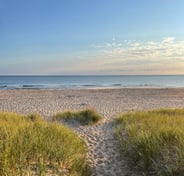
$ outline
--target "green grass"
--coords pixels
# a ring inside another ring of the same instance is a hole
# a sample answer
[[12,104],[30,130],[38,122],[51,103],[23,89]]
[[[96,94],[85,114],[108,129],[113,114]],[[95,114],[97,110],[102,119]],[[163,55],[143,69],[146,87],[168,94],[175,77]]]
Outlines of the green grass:
[[142,171],[146,174],[150,175],[167,176],[178,176],[183,175],[184,171],[184,109],[164,109],[162,110],[156,110],[144,112],[127,113],[122,115],[116,119],[116,123],[115,136],[119,139],[122,150],[129,162],[130,166],[134,167]]
[[40,116],[36,115],[31,115],[25,116],[12,113],[8,113],[0,112],[0,175],[9,176],[13,176],[18,175],[23,176],[30,175],[28,176],[35,175],[41,176],[50,175],[60,175],[81,176],[85,176],[89,175],[89,170],[86,161],[86,147],[83,141],[75,134],[70,130],[62,125],[57,123],[49,123],[44,121]]
[[84,110],[76,112],[72,112],[70,111],[57,113],[54,117],[55,120],[59,121],[63,119],[63,120],[67,121],[74,120],[78,122],[82,125],[88,125],[96,123],[101,119],[103,118],[98,114],[97,115],[96,111],[89,109],[85,110]]

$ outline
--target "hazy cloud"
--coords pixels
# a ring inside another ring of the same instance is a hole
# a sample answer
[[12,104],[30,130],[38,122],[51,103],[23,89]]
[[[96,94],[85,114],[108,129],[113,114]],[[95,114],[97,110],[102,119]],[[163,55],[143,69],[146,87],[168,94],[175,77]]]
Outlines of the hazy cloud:
[[102,68],[104,68],[122,71],[124,74],[127,70],[127,74],[129,74],[128,70],[133,70],[137,74],[141,73],[150,74],[154,73],[157,74],[162,74],[162,72],[170,74],[179,74],[184,73],[184,41],[179,41],[172,37],[166,37],[159,41],[145,41],[147,42],[133,41],[125,40],[122,42],[115,40],[111,40],[111,42],[106,43],[97,45],[96,50],[102,54],[101,58],[97,58],[97,63],[101,65]]
[[16,63],[6,64],[6,67],[0,64],[0,73],[6,74],[6,70],[8,70],[7,74],[15,74],[13,73],[22,74],[184,74],[184,40],[177,40],[173,37],[168,37],[164,38],[159,41],[144,41],[146,42],[131,40],[126,40],[120,41],[114,37],[108,42],[100,43],[92,45],[90,48],[85,48],[85,50],[74,53],[69,53],[65,55],[61,53],[56,54],[39,56],[23,60],[24,57],[16,58]]

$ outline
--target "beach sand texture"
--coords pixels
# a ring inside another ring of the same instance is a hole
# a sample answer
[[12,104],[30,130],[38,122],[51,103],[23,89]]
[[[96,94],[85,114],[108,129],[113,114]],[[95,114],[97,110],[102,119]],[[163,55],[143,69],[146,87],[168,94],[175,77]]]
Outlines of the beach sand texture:
[[164,108],[184,108],[184,88],[171,89],[165,88],[162,89],[158,88],[124,88],[122,89],[97,89],[73,90],[69,89],[63,90],[22,90],[24,89],[16,90],[0,90],[0,111],[8,111],[20,113],[39,113],[47,119],[49,120],[55,113],[68,110],[79,110],[89,108],[94,109],[105,118],[99,123],[92,126],[79,126],[75,124],[69,124],[69,127],[76,131],[86,142],[88,149],[88,160],[92,169],[93,176],[131,176],[135,175],[126,164],[126,160],[118,153],[120,153],[117,142],[113,136],[113,119],[123,112],[139,110],[157,109]]

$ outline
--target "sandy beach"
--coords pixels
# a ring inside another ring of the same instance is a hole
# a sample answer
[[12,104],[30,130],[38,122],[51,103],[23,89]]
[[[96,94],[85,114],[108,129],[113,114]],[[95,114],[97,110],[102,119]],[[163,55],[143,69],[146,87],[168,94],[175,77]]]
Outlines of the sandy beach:
[[100,114],[104,117],[101,122],[93,126],[83,126],[69,125],[69,127],[76,131],[85,141],[88,147],[88,159],[94,176],[121,176],[136,175],[127,166],[125,160],[119,154],[119,150],[117,142],[113,136],[113,119],[123,112],[141,110],[168,108],[184,108],[184,88],[124,88],[122,89],[95,89],[73,90],[69,89],[61,90],[34,90],[32,89],[28,90],[24,89],[16,90],[0,90],[0,111],[8,111],[27,114],[32,113],[40,113],[45,119],[49,120],[55,113],[68,110],[79,110],[89,108],[95,109]]

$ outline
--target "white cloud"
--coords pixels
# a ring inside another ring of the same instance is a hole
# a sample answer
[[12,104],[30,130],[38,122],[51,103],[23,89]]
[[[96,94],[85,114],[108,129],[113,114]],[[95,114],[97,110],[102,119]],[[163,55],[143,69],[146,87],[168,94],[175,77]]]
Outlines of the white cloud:
[[100,57],[94,58],[97,65],[104,69],[109,69],[114,70],[115,73],[118,72],[118,74],[123,73],[132,74],[127,70],[134,70],[134,74],[163,74],[161,73],[168,74],[184,74],[184,41],[178,41],[173,37],[166,37],[159,41],[148,41],[144,42],[124,40],[123,42],[118,42],[117,40],[113,40],[110,42],[102,44],[96,48],[97,53],[101,53]]
[[173,43],[175,39],[174,37],[167,37],[165,38],[164,38],[162,42],[165,43]]
[[[184,41],[182,40],[178,41],[173,37],[162,38],[160,41],[146,41],[144,42],[132,40],[128,40],[120,41],[115,38],[113,38],[108,42],[101,43],[92,45],[90,49],[86,49],[77,53],[69,53],[68,55],[64,55],[61,53],[53,55],[49,55],[37,58],[38,62],[32,62],[31,57],[29,63],[26,59],[25,63],[19,63],[17,62],[18,66],[14,65],[8,67],[12,67],[12,72],[20,73],[47,74],[184,74]],[[19,70],[21,71],[13,69],[16,67],[18,69],[23,68]],[[4,71],[3,70],[2,66],[0,66],[0,70]]]

